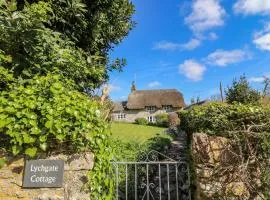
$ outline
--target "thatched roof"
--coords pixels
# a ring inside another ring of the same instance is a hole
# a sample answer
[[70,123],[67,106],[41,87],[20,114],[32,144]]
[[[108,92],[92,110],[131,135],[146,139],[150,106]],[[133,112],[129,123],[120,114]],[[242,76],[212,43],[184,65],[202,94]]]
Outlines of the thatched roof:
[[128,97],[127,108],[130,109],[144,109],[146,105],[147,106],[155,106],[158,108],[162,108],[163,105],[170,105],[175,108],[180,108],[185,107],[183,96],[180,92],[174,89],[165,89],[163,90],[139,90],[131,92]]
[[113,107],[114,105],[113,112],[122,111],[125,109],[127,102],[128,101],[125,101],[121,102],[114,102]]

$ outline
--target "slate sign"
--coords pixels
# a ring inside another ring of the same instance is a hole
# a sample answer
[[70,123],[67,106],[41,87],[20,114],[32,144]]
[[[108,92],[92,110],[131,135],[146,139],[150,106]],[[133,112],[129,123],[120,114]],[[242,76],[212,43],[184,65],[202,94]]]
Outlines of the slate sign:
[[27,160],[25,164],[24,172],[23,185],[24,188],[40,188],[47,187],[45,188],[58,187],[62,187],[64,168],[64,161],[62,160]]

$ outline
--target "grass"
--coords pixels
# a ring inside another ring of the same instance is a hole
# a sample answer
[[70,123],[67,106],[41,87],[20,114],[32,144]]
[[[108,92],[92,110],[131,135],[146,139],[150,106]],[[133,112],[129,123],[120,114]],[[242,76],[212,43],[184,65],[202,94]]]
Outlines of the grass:
[[135,141],[141,143],[142,143],[148,140],[149,139],[159,135],[162,137],[170,137],[163,132],[167,129],[166,128],[156,127],[154,126],[140,125],[128,123],[113,122],[111,126],[112,134],[113,138],[123,140],[121,141],[130,142]]

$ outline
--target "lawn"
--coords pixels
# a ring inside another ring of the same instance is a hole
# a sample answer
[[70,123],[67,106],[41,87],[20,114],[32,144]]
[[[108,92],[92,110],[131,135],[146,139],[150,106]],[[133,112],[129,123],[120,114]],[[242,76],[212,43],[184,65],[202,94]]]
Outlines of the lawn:
[[154,126],[140,125],[128,123],[113,122],[111,127],[113,138],[115,138],[120,139],[120,140],[129,142],[132,141],[136,141],[142,143],[149,139],[158,135],[162,136],[163,137],[169,137],[163,132],[167,129],[166,128],[156,127]]

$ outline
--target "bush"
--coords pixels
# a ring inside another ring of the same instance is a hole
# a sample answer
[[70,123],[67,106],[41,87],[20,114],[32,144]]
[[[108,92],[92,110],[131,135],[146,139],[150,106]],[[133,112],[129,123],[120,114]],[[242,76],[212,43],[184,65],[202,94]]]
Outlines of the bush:
[[147,125],[148,121],[144,118],[136,118],[135,121],[136,124],[143,125]]
[[[184,110],[179,112],[179,116],[181,121],[181,128],[190,133],[199,132],[203,132],[207,133],[211,135],[220,135],[224,136],[230,131],[243,130],[243,129],[255,124],[269,124],[270,112],[270,107],[257,105],[232,104],[228,104],[220,103],[215,102],[199,106],[195,106],[188,110]],[[270,125],[262,127],[264,131],[270,131]]]
[[246,77],[245,76],[241,76],[239,80],[234,80],[232,86],[227,88],[229,89],[226,92],[225,90],[226,96],[226,100],[229,104],[230,103],[236,102],[246,104],[255,104],[259,102],[260,98],[260,93],[257,91],[251,88],[251,87],[246,79]]
[[156,120],[156,125],[162,127],[169,127],[169,125],[168,114],[159,114],[155,116]]
[[168,116],[169,127],[173,129],[174,129],[178,126],[180,125],[180,120],[177,113],[170,113]]

